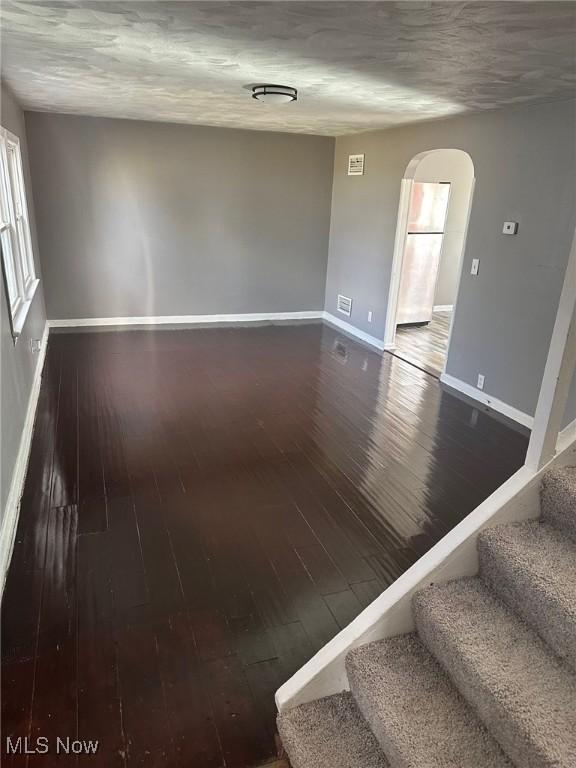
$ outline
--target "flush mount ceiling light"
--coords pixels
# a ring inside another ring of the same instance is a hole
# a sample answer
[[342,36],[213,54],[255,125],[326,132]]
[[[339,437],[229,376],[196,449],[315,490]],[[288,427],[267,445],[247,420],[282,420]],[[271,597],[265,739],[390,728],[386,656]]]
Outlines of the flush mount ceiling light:
[[286,103],[297,100],[297,90],[293,87],[271,84],[263,84],[252,87],[252,98],[261,101],[273,104]]

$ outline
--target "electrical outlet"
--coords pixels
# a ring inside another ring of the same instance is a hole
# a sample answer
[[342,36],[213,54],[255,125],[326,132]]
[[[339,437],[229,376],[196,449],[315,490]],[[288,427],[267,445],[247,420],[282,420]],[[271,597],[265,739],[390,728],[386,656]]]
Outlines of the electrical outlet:
[[40,351],[41,347],[41,339],[30,339],[30,349],[32,353],[37,353]]
[[483,374],[478,374],[477,383],[477,388],[481,390],[483,390],[484,389],[485,377]]
[[472,262],[471,271],[471,275],[476,276],[478,275],[479,269],[479,259],[473,259]]
[[372,311],[368,311],[368,316],[367,318],[369,323],[373,322],[372,321]]

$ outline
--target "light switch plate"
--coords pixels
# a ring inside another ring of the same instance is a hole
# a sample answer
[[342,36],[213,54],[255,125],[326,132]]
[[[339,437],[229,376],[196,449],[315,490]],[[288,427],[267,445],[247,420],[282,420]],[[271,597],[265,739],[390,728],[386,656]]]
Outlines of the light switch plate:
[[513,235],[517,234],[518,230],[518,222],[506,221],[503,226],[503,234],[508,235]]
[[479,259],[473,259],[472,262],[471,271],[471,275],[476,276],[478,275],[479,269]]

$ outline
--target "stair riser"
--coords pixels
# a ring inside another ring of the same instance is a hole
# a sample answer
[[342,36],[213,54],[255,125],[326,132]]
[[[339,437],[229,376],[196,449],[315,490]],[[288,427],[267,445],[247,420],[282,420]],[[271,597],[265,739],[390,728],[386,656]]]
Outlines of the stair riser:
[[535,630],[554,652],[576,672],[576,614],[568,610],[543,588],[542,584],[535,583],[527,572],[510,564],[503,555],[496,553],[480,540],[478,546],[480,569],[480,575],[484,582],[495,594],[530,626]]
[[523,762],[524,756],[514,755],[514,739],[510,739],[509,726],[506,721],[507,714],[505,710],[497,707],[487,691],[483,689],[481,683],[466,671],[457,658],[457,651],[441,641],[433,626],[427,626],[427,622],[420,620],[417,624],[418,631],[423,641],[430,651],[436,656],[451,678],[456,687],[476,711],[484,724],[516,764],[525,768],[543,768],[537,756],[532,756],[529,762]]
[[541,491],[541,504],[542,518],[559,529],[576,541],[576,473],[572,470],[559,470],[551,473],[544,478]]
[[360,713],[351,695],[347,691],[294,708],[280,714],[277,722],[280,736],[293,768],[333,768],[340,766],[347,768],[390,768],[389,763]]
[[388,739],[386,731],[385,724],[380,722],[372,716],[372,710],[370,704],[370,699],[363,690],[361,683],[356,677],[353,670],[347,666],[347,673],[351,692],[359,709],[388,759],[392,768],[409,768],[409,765],[403,761],[401,756],[397,751],[393,742]]
[[354,651],[346,658],[346,668],[352,692],[359,708],[390,762],[392,768],[460,768],[467,766],[478,768],[512,768],[510,763],[467,705],[459,695],[435,659],[429,654],[414,633],[374,643]]
[[414,615],[420,638],[444,668],[457,688],[515,765],[524,768],[574,768],[573,756],[576,749],[576,725],[572,703],[576,698],[576,684],[568,670],[520,620],[504,610],[503,605],[493,597],[479,579],[470,579],[424,590],[414,598]]

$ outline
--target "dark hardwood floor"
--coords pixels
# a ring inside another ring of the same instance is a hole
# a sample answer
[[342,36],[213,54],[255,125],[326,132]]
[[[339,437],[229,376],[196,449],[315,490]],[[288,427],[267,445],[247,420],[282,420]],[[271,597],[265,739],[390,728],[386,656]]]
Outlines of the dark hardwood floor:
[[320,325],[251,328],[52,335],[49,343],[18,530],[2,606],[2,750],[8,736],[97,738],[100,749],[91,759],[49,754],[26,757],[3,755],[2,765],[181,766],[197,768],[248,768],[275,755],[275,690],[370,602],[523,463],[527,437],[440,389],[437,380],[391,355],[380,356]]
[[421,326],[397,326],[395,343],[396,347],[394,355],[404,360],[439,378],[443,370],[446,357],[452,312],[434,312],[431,323]]

